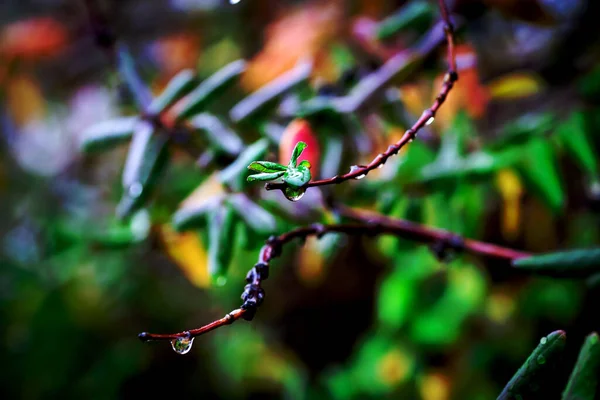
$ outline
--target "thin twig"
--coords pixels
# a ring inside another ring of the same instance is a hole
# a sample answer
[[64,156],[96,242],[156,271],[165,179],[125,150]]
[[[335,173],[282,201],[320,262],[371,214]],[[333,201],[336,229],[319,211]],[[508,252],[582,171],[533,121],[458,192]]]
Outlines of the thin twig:
[[382,234],[388,234],[423,243],[441,243],[452,250],[469,252],[477,255],[509,261],[530,256],[531,254],[471,239],[467,239],[448,231],[428,227],[408,221],[396,219],[343,207],[336,207],[337,212],[341,215],[361,222],[328,225],[316,224],[298,228],[270,238],[260,251],[257,264],[248,273],[246,279],[248,283],[242,296],[244,302],[240,308],[233,311],[222,318],[200,328],[173,334],[153,334],[145,332],[138,335],[142,341],[161,340],[174,340],[180,338],[192,338],[226,325],[231,324],[241,318],[251,321],[264,298],[264,291],[261,286],[262,281],[268,278],[270,262],[281,254],[282,247],[295,239],[304,239],[310,236],[315,236],[319,238],[328,233],[340,233],[348,235],[361,235],[374,236]]
[[[454,84],[458,79],[456,64],[456,59],[454,37],[454,28],[450,20],[448,10],[444,0],[439,0],[439,4],[447,43],[447,49],[448,69],[445,75],[443,84],[436,98],[430,108],[426,109],[418,120],[404,134],[399,141],[392,145],[390,145],[386,151],[377,155],[367,166],[357,166],[348,173],[325,179],[309,181],[303,188],[315,187],[341,183],[353,179],[359,179],[365,176],[371,171],[383,165],[389,157],[397,154],[402,147],[413,140],[416,136],[419,130],[433,122],[435,115],[446,99]],[[284,182],[270,182],[265,185],[265,190],[284,190],[288,185]]]

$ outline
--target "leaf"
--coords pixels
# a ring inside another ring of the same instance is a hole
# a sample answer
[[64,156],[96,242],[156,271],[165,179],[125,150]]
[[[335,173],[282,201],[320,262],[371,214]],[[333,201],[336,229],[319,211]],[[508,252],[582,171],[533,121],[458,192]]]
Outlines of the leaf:
[[529,187],[533,187],[537,192],[543,201],[549,206],[552,211],[556,213],[560,211],[564,205],[564,193],[561,184],[561,180],[557,166],[557,162],[552,145],[549,141],[541,138],[534,138],[527,143],[524,149],[524,155],[518,167],[521,174],[527,181]]
[[182,100],[181,106],[178,106],[175,112],[176,117],[176,121],[182,121],[199,112],[207,106],[212,100],[223,92],[237,81],[246,68],[246,62],[243,60],[237,60],[228,64],[202,82],[201,84]]
[[219,175],[221,182],[230,185],[235,191],[239,191],[244,185],[248,171],[247,166],[255,160],[264,157],[268,149],[269,145],[268,139],[264,138],[247,147],[237,158],[237,159],[226,168],[220,171]]
[[564,331],[556,331],[541,339],[540,343],[512,378],[499,396],[498,400],[538,398],[536,396],[537,389],[544,383],[545,375],[551,365],[556,364],[557,360],[563,351],[566,339],[566,335]]
[[289,166],[292,167],[296,167],[297,165],[297,161],[302,152],[306,149],[307,145],[305,142],[299,141],[295,146],[292,152],[290,159]]
[[277,179],[285,174],[285,172],[281,171],[280,172],[268,173],[262,173],[251,175],[247,177],[247,182],[264,181],[269,181]]
[[83,131],[80,146],[83,151],[89,153],[112,148],[129,140],[133,135],[136,126],[139,121],[138,116],[132,117],[124,117],[95,124]]
[[253,170],[259,172],[264,172],[269,173],[282,171],[286,171],[287,167],[277,163],[266,161],[253,161],[248,167],[248,169]]
[[283,178],[284,182],[291,186],[295,188],[300,188],[307,184],[311,178],[310,170],[309,172],[308,168],[298,166],[300,167],[294,168],[290,168],[284,173]]
[[190,282],[196,286],[204,288],[209,286],[210,282],[208,272],[208,257],[204,246],[196,232],[177,233],[171,229],[168,225],[162,225],[159,230],[159,235],[166,253],[177,265],[182,271]]
[[598,378],[600,375],[600,340],[597,333],[593,333],[587,336],[581,349],[576,363],[562,396],[562,400],[593,400],[596,396],[598,385]]
[[250,200],[247,195],[241,193],[229,196],[227,201],[237,213],[239,217],[243,219],[245,223],[257,233],[264,236],[275,233],[276,228],[276,220],[272,215],[257,204]]
[[177,210],[173,216],[172,220],[172,224],[175,230],[179,232],[195,229],[199,229],[205,226],[205,223],[207,214],[219,207],[225,196],[221,194],[219,194],[206,198],[203,202],[192,207],[187,207]]
[[546,275],[569,278],[587,277],[600,272],[600,247],[593,249],[585,249],[557,252],[517,259],[512,262],[514,267],[531,272]]
[[165,111],[166,109],[174,104],[184,96],[191,91],[196,83],[196,76],[194,71],[190,69],[184,69],[173,77],[159,96],[153,99],[153,100],[149,106],[147,112],[151,115],[158,115]]
[[584,114],[581,112],[573,112],[567,120],[558,126],[557,131],[558,135],[567,151],[586,173],[591,177],[597,177],[599,172],[598,167],[598,161],[593,147],[587,134]]
[[135,67],[135,62],[127,46],[123,45],[118,45],[117,54],[118,67],[120,75],[127,86],[130,92],[133,96],[140,110],[146,110],[152,100],[151,91],[143,81]]
[[210,276],[217,285],[222,286],[225,282],[225,277],[233,256],[235,239],[234,235],[235,229],[235,215],[232,207],[228,205],[224,205],[214,211],[210,217],[208,231],[209,229],[209,253],[208,257],[209,261],[208,268]]
[[490,94],[492,98],[506,100],[513,100],[531,96],[536,94],[543,90],[543,86],[544,84],[541,78],[531,73],[523,72],[518,72],[502,76],[494,80],[487,85]]
[[239,124],[252,118],[265,109],[282,95],[291,90],[300,84],[306,82],[309,77],[312,70],[312,64],[308,62],[300,62],[297,66],[243,99],[232,108],[229,114],[232,121]]
[[550,113],[538,113],[534,114],[526,114],[504,125],[499,135],[499,139],[492,144],[492,148],[502,148],[511,145],[517,145],[522,144],[531,139],[536,137],[540,137],[554,128],[555,124],[555,117]]
[[167,143],[168,139],[164,133],[156,131],[152,124],[144,121],[137,124],[129,150],[122,176],[122,184],[124,191],[120,202],[117,207],[117,213],[120,218],[125,218],[142,206],[153,190],[159,176],[166,166],[169,156]]
[[305,160],[303,160],[303,162],[302,160],[298,166],[299,167],[301,167],[309,169],[311,168],[311,163],[309,161]]
[[379,23],[376,32],[376,38],[380,40],[388,39],[393,36],[408,30],[422,30],[427,28],[431,23],[434,13],[434,9],[431,4],[425,1],[412,1]]
[[549,13],[545,9],[539,0],[486,0],[484,1],[489,7],[494,7],[510,18],[514,18],[529,22],[546,26],[550,26],[556,23],[556,19]]
[[219,150],[231,155],[238,155],[243,150],[244,144],[237,134],[223,123],[218,117],[208,113],[202,113],[192,118],[189,122],[194,128],[202,131],[206,135],[209,142]]
[[414,302],[417,296],[416,290],[417,288],[415,279],[408,279],[403,273],[393,272],[382,283],[379,289],[377,309],[378,315],[378,320],[385,325],[397,329],[403,326],[414,310]]

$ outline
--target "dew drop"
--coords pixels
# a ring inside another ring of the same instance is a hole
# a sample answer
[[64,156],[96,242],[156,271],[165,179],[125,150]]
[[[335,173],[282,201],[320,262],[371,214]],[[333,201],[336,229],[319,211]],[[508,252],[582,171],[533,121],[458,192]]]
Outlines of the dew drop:
[[546,337],[542,337],[540,341],[541,344],[546,344],[547,340],[547,339]]
[[229,0],[229,3],[233,5],[237,4],[242,0]]
[[305,193],[305,189],[289,187],[286,187],[284,194],[287,199],[291,201],[297,201],[299,200],[303,197]]
[[541,356],[538,356],[536,361],[537,361],[538,364],[542,365],[546,363],[546,359],[545,357],[540,355]]
[[411,143],[415,140],[412,138],[408,140],[408,143]]
[[366,174],[362,174],[357,176],[353,179],[360,180],[362,179],[365,178]]
[[434,121],[435,119],[434,117],[430,117],[425,124],[427,126],[431,125]]
[[383,168],[384,164],[383,163],[381,164],[376,168],[380,169]]
[[140,196],[143,190],[143,188],[142,184],[138,182],[134,182],[129,186],[128,193],[130,197],[136,198]]
[[171,342],[172,347],[175,352],[182,355],[187,353],[191,350],[194,339],[195,338],[191,338],[181,337],[180,338],[174,339]]
[[[363,167],[356,165],[352,165],[350,169],[350,173],[352,173],[362,168],[364,168]],[[355,177],[353,178],[357,180],[363,179],[366,175],[367,174],[362,174]]]

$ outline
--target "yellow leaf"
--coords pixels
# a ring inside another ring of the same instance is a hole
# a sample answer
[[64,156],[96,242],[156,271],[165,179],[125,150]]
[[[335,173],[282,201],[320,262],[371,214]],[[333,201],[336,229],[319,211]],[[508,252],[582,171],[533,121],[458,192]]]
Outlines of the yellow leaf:
[[207,254],[202,242],[197,234],[192,232],[176,233],[169,225],[165,224],[160,226],[159,235],[166,252],[169,256],[179,267],[190,282],[196,286],[204,288],[210,286],[210,277],[208,273],[208,265]]
[[41,91],[37,82],[28,76],[22,75],[11,78],[8,82],[6,90],[7,103],[10,114],[14,121],[18,126],[22,126],[31,121],[36,120],[40,120],[44,117],[46,104]]
[[520,72],[502,76],[494,80],[487,85],[490,93],[493,98],[510,100],[511,99],[517,99],[531,96],[540,92],[543,88],[543,83],[540,77],[532,73]]
[[380,359],[377,365],[378,376],[382,382],[390,386],[394,386],[406,380],[409,376],[413,368],[414,361],[410,355],[398,348],[394,348]]
[[500,171],[496,178],[496,185],[503,199],[501,229],[504,238],[510,241],[515,240],[520,233],[521,219],[521,198],[523,194],[523,188],[520,179],[516,173],[508,169]]
[[446,376],[439,373],[429,373],[422,378],[420,386],[421,398],[424,400],[446,400],[450,398],[450,384],[449,380]]

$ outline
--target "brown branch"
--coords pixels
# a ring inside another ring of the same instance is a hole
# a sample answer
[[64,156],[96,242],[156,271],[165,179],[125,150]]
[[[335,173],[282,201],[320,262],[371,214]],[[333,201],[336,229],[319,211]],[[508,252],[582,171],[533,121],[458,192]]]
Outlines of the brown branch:
[[[377,155],[367,166],[359,166],[352,168],[350,172],[325,179],[309,181],[303,188],[315,187],[341,183],[353,179],[361,179],[371,171],[383,165],[389,157],[396,155],[403,146],[412,141],[423,127],[432,123],[438,110],[442,106],[454,84],[458,79],[456,64],[456,56],[454,38],[454,28],[450,20],[449,13],[444,0],[439,0],[440,11],[444,24],[444,28],[447,44],[448,71],[445,75],[443,84],[436,98],[430,108],[426,109],[418,120],[404,134],[399,141],[392,145],[390,145],[386,151]],[[284,190],[288,185],[284,182],[270,182],[265,185],[265,190]]]
[[261,304],[264,298],[264,291],[261,286],[262,281],[268,279],[270,262],[281,254],[282,247],[295,239],[304,239],[310,236],[315,236],[319,238],[328,233],[340,233],[348,235],[362,235],[373,236],[383,234],[388,234],[423,243],[442,243],[444,247],[457,251],[464,251],[478,255],[507,261],[530,256],[531,254],[471,239],[467,239],[448,231],[432,228],[419,224],[404,220],[395,219],[375,214],[358,211],[345,207],[336,207],[337,211],[340,215],[360,221],[356,223],[333,224],[329,225],[315,224],[295,229],[277,236],[271,237],[262,248],[259,254],[258,262],[248,273],[246,279],[248,283],[241,297],[244,302],[240,308],[233,311],[222,318],[200,328],[173,334],[153,334],[145,332],[139,334],[139,338],[143,341],[189,339],[196,337],[225,325],[231,324],[241,318],[248,320],[252,320],[257,309]]

